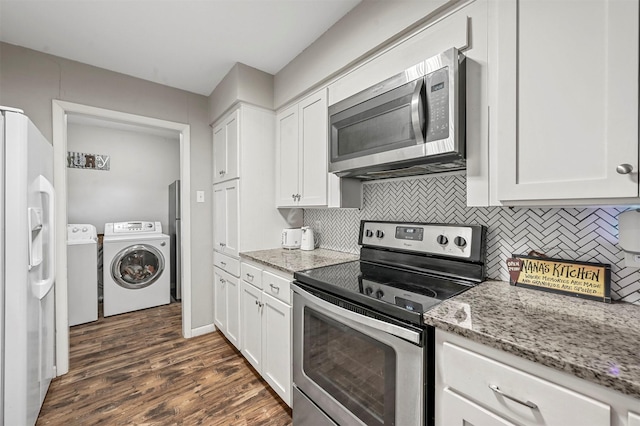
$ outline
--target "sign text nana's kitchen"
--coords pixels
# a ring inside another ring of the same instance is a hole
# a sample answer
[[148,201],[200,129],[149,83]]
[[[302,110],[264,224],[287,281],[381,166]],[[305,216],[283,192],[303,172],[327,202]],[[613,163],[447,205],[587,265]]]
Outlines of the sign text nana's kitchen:
[[507,266],[510,277],[510,281],[512,285],[538,289],[551,292],[566,294],[607,302],[611,302],[610,293],[610,265],[587,262],[570,261],[545,257],[538,257],[519,255],[514,255],[507,260]]
[[67,155],[67,167],[71,168],[90,169],[108,171],[110,168],[110,158],[108,155],[92,154],[77,152],[73,152],[69,151]]

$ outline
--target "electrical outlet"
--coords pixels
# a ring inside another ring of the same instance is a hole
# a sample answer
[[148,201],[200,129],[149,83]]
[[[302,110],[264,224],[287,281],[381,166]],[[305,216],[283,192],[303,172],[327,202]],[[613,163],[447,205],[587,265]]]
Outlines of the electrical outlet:
[[316,220],[313,227],[315,232],[316,232],[319,234],[323,233],[322,232],[322,222],[318,220]]
[[205,202],[205,198],[204,191],[196,191],[196,198],[197,198],[196,202],[201,203]]

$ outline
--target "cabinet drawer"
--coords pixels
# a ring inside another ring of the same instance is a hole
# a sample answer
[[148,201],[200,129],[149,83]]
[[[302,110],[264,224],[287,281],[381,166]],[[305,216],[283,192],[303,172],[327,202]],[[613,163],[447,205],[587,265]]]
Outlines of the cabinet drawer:
[[[478,402],[503,417],[524,425],[610,425],[610,406],[560,386],[473,352],[446,342],[442,346],[444,363],[442,367],[444,384]],[[530,403],[532,407],[524,404]]]
[[262,270],[256,267],[246,263],[242,261],[241,268],[241,278],[248,283],[249,283],[262,290]]
[[262,271],[263,293],[269,294],[278,299],[290,305],[290,281],[287,279],[276,275],[266,271]]
[[239,278],[239,262],[238,260],[218,252],[214,252],[214,265],[220,268],[234,276]]

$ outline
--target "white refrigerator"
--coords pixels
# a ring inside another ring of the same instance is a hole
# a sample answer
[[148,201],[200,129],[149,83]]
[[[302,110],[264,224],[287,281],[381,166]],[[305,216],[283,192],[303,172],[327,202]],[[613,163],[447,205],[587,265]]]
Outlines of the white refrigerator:
[[22,111],[10,108],[0,107],[0,164],[2,168],[0,187],[2,205],[0,209],[0,270],[2,278],[2,299],[0,305],[0,316],[2,367],[0,380],[2,384],[1,407],[4,425],[34,425],[51,380],[55,375],[55,329],[54,325],[55,257],[54,221],[55,201],[53,185],[53,149],[51,145]]

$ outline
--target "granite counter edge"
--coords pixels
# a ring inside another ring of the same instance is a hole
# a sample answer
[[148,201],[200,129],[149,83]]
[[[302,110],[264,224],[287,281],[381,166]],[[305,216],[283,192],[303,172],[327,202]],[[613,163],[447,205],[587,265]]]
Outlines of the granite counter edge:
[[504,340],[492,335],[473,330],[429,316],[427,311],[425,318],[425,323],[443,331],[449,332],[510,354],[572,375],[592,383],[597,384],[635,398],[640,398],[640,383],[631,382],[622,378],[615,378],[601,373],[591,368],[562,360],[541,351],[532,350]]
[[273,269],[293,275],[298,270],[293,270],[264,260],[259,258],[257,258],[245,253],[240,253],[239,255],[241,260],[244,259],[269,267]]

